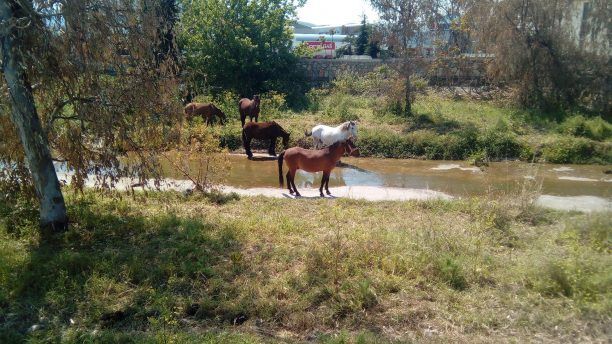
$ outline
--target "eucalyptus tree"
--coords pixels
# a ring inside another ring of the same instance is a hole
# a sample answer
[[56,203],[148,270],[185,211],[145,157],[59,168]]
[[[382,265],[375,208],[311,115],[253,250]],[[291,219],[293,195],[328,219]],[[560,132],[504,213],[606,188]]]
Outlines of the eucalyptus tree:
[[[147,0],[120,1],[109,0],[0,0],[0,9],[4,89],[8,90],[1,100],[4,109],[11,109],[11,123],[7,122],[4,113],[0,118],[7,134],[0,138],[0,160],[6,169],[28,166],[40,205],[41,225],[57,230],[65,226],[67,218],[59,182],[51,159],[64,162],[67,168],[74,171],[72,185],[82,189],[89,174],[95,174],[102,185],[112,185],[121,176],[130,175],[144,178],[155,175],[156,161],[148,153],[167,148],[178,129],[174,125],[180,118],[180,110],[176,95],[176,66],[172,51],[172,39],[168,40],[168,17],[161,1]],[[133,153],[132,163],[120,162],[119,158],[129,152]],[[23,147],[24,155],[8,151],[9,147]],[[20,145],[14,142],[19,137]]]

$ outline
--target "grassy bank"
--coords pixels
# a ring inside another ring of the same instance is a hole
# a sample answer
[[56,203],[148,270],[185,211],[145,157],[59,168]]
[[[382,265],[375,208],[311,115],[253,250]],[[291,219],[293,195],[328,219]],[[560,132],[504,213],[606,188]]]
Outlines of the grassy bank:
[[120,193],[108,198],[87,192],[83,195],[68,194],[71,229],[50,244],[40,245],[36,229],[37,209],[23,200],[0,203],[0,342],[7,343],[27,340],[33,342],[242,342],[311,341],[337,343],[428,341],[490,342],[495,341],[605,341],[611,324],[612,300],[611,214],[591,215],[549,212],[515,200],[478,198],[447,202],[366,202],[350,200],[292,200],[257,198],[213,202],[207,198],[169,193],[136,194],[135,198]]
[[[363,156],[403,158],[466,160],[478,161],[512,159],[558,163],[593,163],[612,164],[612,125],[601,117],[576,113],[562,113],[548,114],[517,108],[499,100],[475,100],[468,96],[452,98],[432,89],[424,89],[416,98],[412,115],[408,117],[402,115],[386,90],[391,85],[379,84],[381,75],[361,77],[342,76],[327,90],[314,90],[309,93],[310,109],[298,112],[287,111],[282,95],[274,94],[263,95],[261,120],[275,120],[291,132],[291,144],[310,148],[311,139],[304,136],[304,131],[317,124],[323,123],[333,125],[349,120],[359,120],[359,145]],[[240,126],[234,96],[227,94],[216,100],[232,120],[227,127],[215,129],[221,145],[231,150],[241,149]]]

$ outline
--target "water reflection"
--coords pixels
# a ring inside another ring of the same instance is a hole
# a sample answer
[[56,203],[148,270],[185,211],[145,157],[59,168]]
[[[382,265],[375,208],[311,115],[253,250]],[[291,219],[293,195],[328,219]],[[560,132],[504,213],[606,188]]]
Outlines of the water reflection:
[[[343,164],[333,170],[330,179],[330,187],[345,186],[377,186],[434,190],[457,196],[482,195],[494,192],[507,193],[515,193],[526,187],[539,189],[539,194],[555,196],[595,196],[608,199],[612,197],[612,182],[606,173],[612,166],[588,165],[568,165],[564,166],[541,164],[530,164],[519,162],[505,162],[493,163],[481,170],[460,161],[433,161],[363,158],[342,158]],[[244,188],[267,187],[278,187],[278,165],[276,160],[268,158],[249,160],[243,155],[228,155],[231,167],[224,184]],[[322,173],[308,173],[299,170],[295,180],[297,188],[312,187],[319,188]],[[167,163],[165,159],[161,159],[163,174],[167,178],[186,179],[175,168]],[[63,177],[67,176],[66,164],[56,163],[56,169]],[[286,166],[282,166],[285,174],[287,171]]]

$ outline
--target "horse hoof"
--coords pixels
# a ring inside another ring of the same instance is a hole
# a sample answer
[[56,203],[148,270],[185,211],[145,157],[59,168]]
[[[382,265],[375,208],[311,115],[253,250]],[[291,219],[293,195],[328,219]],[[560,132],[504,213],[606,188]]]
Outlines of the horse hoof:
[[295,193],[295,197],[298,198],[296,197],[301,197],[301,194],[297,193]]
[[247,156],[248,160],[253,160],[253,156]]
[[326,191],[327,195],[331,196],[331,192],[327,191],[327,193]]
[[325,197],[323,193],[321,193],[320,196],[322,198],[324,198]]

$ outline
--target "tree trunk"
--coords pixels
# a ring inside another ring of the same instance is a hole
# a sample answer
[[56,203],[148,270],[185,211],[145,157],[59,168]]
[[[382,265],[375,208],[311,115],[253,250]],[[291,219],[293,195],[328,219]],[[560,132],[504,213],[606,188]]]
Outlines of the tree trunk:
[[20,46],[21,39],[19,29],[15,26],[17,18],[21,17],[21,13],[27,13],[25,9],[20,8],[21,5],[15,2],[4,0],[0,0],[0,20],[4,26],[0,35],[3,74],[7,84],[12,107],[11,118],[16,127],[25,152],[26,161],[33,178],[34,184],[40,203],[40,226],[45,231],[57,232],[65,229],[68,221],[64,200],[48,146],[48,139],[43,132],[33,99],[32,90],[24,70],[24,63],[22,57],[24,47]]
[[405,102],[404,115],[406,116],[410,116],[412,115],[411,106],[412,96],[411,92],[412,90],[410,78],[411,74],[411,70],[410,63],[409,59],[407,58],[405,62],[405,67],[404,69],[406,74],[405,77]]

